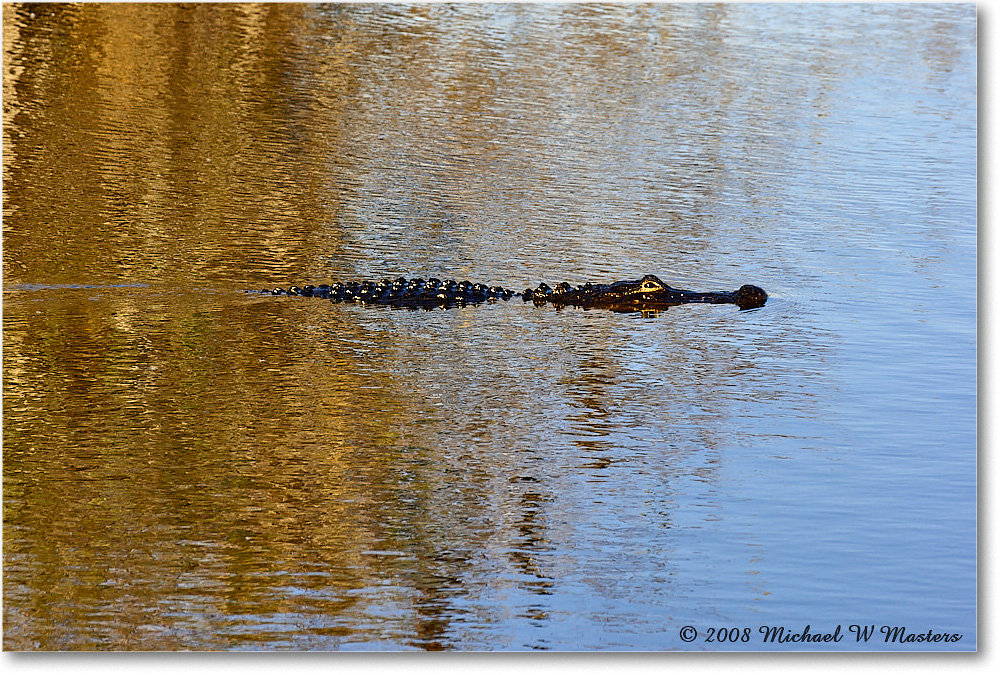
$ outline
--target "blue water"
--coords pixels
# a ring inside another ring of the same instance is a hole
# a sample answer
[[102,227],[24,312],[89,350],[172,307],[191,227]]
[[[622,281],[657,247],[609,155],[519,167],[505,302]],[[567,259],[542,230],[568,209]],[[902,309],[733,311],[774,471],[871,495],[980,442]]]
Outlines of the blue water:
[[[976,10],[974,5],[741,5],[617,6],[80,6],[55,12],[5,5],[5,58],[15,65],[4,83],[4,649],[589,650],[974,650],[977,646],[976,488],[977,398]],[[649,272],[682,289],[731,290],[752,282],[770,293],[764,308],[684,305],[652,316],[507,303],[430,312],[396,311],[242,292],[249,289],[362,277],[449,276],[511,287],[638,278]],[[806,628],[838,642],[766,642],[762,628],[800,636]],[[961,636],[953,642],[885,642],[895,628],[916,635]]]

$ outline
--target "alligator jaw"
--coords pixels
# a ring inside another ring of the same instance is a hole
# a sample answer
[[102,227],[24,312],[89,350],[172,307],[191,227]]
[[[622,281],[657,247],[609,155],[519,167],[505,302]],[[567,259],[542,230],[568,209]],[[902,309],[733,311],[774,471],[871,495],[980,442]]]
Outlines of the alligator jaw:
[[692,303],[735,304],[742,310],[762,307],[767,301],[767,293],[759,287],[751,285],[745,285],[736,291],[728,292],[698,292],[679,290],[673,291],[678,294],[679,300],[676,304]]

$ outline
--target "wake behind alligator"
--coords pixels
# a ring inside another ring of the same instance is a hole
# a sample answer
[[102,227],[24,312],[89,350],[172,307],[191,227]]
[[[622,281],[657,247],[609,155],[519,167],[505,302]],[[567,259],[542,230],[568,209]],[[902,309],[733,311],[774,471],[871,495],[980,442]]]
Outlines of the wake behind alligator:
[[757,286],[746,285],[732,292],[699,292],[672,288],[653,275],[647,275],[637,281],[619,281],[608,284],[586,284],[574,287],[565,282],[552,288],[541,282],[537,288],[516,292],[506,288],[462,281],[414,278],[409,280],[403,277],[376,281],[368,280],[312,286],[266,289],[260,292],[275,295],[296,295],[325,298],[335,303],[341,302],[415,309],[428,309],[458,307],[520,298],[538,305],[550,304],[559,307],[601,308],[621,312],[639,312],[663,310],[676,305],[692,303],[735,304],[741,309],[751,309],[763,306],[768,298],[766,292]]

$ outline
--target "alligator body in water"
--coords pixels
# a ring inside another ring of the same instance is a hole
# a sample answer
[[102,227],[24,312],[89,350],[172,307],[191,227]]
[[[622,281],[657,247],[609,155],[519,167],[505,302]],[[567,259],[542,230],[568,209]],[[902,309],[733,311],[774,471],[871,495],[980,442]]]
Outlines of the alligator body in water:
[[344,302],[408,308],[445,308],[508,300],[517,297],[540,306],[547,303],[558,307],[571,306],[586,308],[602,308],[623,312],[637,312],[661,310],[677,305],[690,303],[735,304],[741,309],[751,309],[763,306],[768,298],[766,292],[757,286],[745,285],[733,292],[697,292],[672,288],[653,275],[647,275],[636,281],[620,281],[608,284],[586,284],[575,288],[566,283],[560,284],[553,289],[543,283],[536,288],[517,292],[501,287],[461,281],[416,278],[410,279],[403,278],[318,285],[260,291],[276,295],[297,295],[326,298],[335,303]]

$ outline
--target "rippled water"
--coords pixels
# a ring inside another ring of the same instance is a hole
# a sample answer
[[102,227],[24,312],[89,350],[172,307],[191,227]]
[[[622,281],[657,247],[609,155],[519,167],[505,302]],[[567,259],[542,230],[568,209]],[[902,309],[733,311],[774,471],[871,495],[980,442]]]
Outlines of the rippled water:
[[[4,649],[12,650],[133,649],[446,649],[463,650],[976,649],[976,18],[974,5],[113,5],[4,5],[3,341]],[[771,294],[765,308],[687,305],[649,316],[506,303],[435,311],[402,311],[244,293],[245,289],[402,274],[467,279],[511,287],[637,278],[648,272],[684,289],[729,290],[754,282]],[[842,626],[843,642],[766,644],[760,626],[818,633]],[[881,626],[962,635],[955,643],[884,643]],[[749,642],[706,642],[718,628],[751,629]],[[876,627],[871,642],[856,642],[850,624]]]

